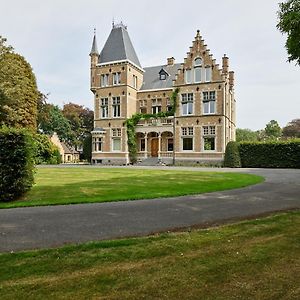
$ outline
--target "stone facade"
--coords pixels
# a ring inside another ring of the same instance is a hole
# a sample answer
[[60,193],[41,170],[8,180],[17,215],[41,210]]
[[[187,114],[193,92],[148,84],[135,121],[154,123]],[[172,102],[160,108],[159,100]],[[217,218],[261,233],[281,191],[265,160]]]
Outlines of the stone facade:
[[176,162],[195,162],[222,161],[227,143],[235,139],[236,117],[234,90],[234,72],[229,71],[229,58],[224,54],[221,68],[213,58],[198,31],[183,63],[175,64],[175,58],[168,58],[166,64],[159,66],[147,68],[142,68],[135,53],[126,28],[123,24],[113,25],[112,31],[102,51],[98,53],[95,35],[91,53],[91,90],[94,94],[94,120],[92,162],[96,164],[129,164],[129,158],[127,142],[126,120],[136,113],[152,113],[165,112],[171,109],[171,95],[175,89],[179,88],[176,111],[174,116],[160,118],[142,119],[136,127],[138,158],[141,161],[154,157],[167,163]]

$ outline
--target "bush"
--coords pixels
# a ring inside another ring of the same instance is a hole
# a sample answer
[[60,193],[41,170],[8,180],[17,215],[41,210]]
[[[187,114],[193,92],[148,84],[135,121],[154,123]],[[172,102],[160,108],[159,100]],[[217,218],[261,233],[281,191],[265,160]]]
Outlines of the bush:
[[241,166],[241,161],[239,151],[239,146],[237,142],[232,141],[227,144],[227,145],[225,153],[224,164],[225,167],[236,168],[242,167]]
[[35,164],[57,164],[61,163],[61,156],[57,147],[52,143],[47,135],[41,134],[36,134],[33,136],[34,144],[34,158]]
[[294,140],[288,141],[260,142],[249,143],[245,142],[240,143],[239,148],[240,155],[241,161],[243,167],[262,168],[300,168],[300,141]]
[[5,127],[6,128],[0,128],[0,195],[0,201],[10,201],[18,198],[31,188],[34,182],[34,161],[33,157],[34,153],[32,137],[25,129],[18,130]]

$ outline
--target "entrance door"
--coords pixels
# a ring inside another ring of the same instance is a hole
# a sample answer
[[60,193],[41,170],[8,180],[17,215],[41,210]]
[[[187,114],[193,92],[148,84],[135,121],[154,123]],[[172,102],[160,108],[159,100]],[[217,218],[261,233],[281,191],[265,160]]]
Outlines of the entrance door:
[[151,156],[154,157],[158,157],[158,138],[153,138],[151,141]]

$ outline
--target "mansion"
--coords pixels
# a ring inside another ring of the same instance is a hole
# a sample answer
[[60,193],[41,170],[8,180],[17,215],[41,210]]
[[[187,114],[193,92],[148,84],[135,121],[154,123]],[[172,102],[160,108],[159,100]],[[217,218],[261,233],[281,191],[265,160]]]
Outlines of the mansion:
[[167,58],[166,63],[158,66],[142,67],[132,44],[126,26],[122,24],[114,24],[109,36],[100,54],[97,47],[96,35],[94,35],[90,56],[91,60],[91,90],[94,95],[94,129],[92,133],[92,164],[130,164],[126,120],[132,117],[135,113],[150,114],[172,111],[172,96],[175,90],[178,91],[174,115],[163,117],[141,118],[135,127],[137,159],[141,162],[146,161],[170,163],[190,162],[194,163],[209,162],[219,162],[223,160],[226,146],[229,141],[235,140],[236,118],[236,113],[234,91],[234,72],[229,70],[229,59],[225,54],[222,60],[222,66],[217,64],[198,31],[182,63],[176,63],[173,57]]

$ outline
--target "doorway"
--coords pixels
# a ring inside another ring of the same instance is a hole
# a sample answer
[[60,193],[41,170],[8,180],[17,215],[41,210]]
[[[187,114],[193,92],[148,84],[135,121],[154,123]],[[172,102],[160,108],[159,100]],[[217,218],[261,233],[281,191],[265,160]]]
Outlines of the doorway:
[[158,157],[158,138],[152,138],[151,141],[151,157]]

